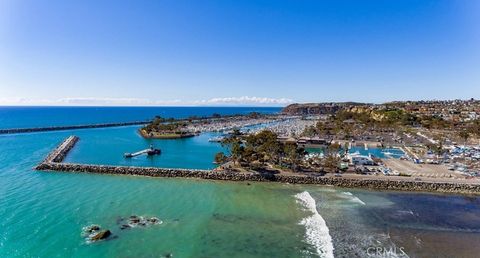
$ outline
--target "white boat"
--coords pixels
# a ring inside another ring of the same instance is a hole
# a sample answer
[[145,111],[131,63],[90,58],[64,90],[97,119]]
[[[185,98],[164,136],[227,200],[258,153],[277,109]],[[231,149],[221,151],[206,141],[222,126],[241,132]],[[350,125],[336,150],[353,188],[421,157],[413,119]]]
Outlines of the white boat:
[[220,142],[224,140],[224,137],[218,136],[219,137],[214,137],[209,139],[208,141],[211,142]]
[[390,168],[385,167],[381,167],[380,169],[383,174],[386,175],[390,175],[392,171],[391,170]]

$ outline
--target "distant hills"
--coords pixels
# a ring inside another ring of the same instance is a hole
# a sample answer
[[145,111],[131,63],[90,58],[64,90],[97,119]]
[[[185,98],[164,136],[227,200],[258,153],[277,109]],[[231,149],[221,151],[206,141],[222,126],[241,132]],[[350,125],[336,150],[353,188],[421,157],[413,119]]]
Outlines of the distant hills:
[[475,119],[480,116],[480,101],[472,98],[467,100],[433,100],[411,101],[392,101],[381,104],[350,102],[334,102],[312,103],[299,103],[291,104],[282,109],[282,114],[293,115],[310,115],[333,114],[341,110],[354,111],[352,112],[379,110],[401,110],[422,115],[432,115],[445,118],[451,117],[453,115],[459,114],[464,117]]

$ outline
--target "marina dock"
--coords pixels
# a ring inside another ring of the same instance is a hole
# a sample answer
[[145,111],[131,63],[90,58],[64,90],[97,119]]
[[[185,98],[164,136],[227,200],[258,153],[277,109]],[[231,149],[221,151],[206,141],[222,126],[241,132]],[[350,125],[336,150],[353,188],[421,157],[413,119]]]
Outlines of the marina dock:
[[161,150],[160,149],[156,149],[152,146],[154,145],[150,145],[150,148],[139,151],[132,153],[126,153],[125,152],[124,157],[129,158],[138,156],[146,154],[146,155],[150,156],[154,155],[158,155],[161,154]]

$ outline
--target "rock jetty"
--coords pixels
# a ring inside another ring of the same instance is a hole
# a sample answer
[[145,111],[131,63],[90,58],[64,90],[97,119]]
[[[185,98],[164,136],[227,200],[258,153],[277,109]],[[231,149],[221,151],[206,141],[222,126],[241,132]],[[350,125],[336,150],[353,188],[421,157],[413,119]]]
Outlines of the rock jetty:
[[125,126],[138,125],[142,125],[150,123],[152,121],[133,121],[135,122],[112,123],[95,124],[85,125],[79,125],[61,126],[47,127],[25,128],[0,129],[0,134],[8,134],[29,133],[35,132],[58,131],[65,130],[88,129],[96,128],[115,127]]
[[69,136],[56,148],[50,153],[40,165],[46,163],[58,163],[63,161],[70,150],[72,149],[79,139],[77,136]]
[[75,136],[70,136],[61,144],[42,162],[34,169],[48,171],[77,172],[122,175],[130,175],[156,177],[175,177],[196,178],[214,180],[241,181],[274,182],[297,184],[308,184],[329,185],[347,188],[361,188],[385,190],[418,191],[470,194],[480,194],[480,184],[456,183],[451,182],[445,183],[418,181],[394,180],[368,179],[356,179],[336,177],[315,176],[303,175],[287,175],[264,173],[242,173],[227,171],[215,171],[211,170],[147,167],[98,165],[67,163],[61,163],[67,154],[79,139]]

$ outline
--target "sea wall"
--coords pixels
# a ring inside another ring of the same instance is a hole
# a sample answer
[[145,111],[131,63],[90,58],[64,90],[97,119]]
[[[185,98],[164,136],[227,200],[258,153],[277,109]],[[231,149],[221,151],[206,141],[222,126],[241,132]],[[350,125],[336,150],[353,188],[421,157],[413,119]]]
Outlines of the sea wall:
[[70,136],[48,155],[46,159],[35,168],[38,170],[51,171],[76,172],[121,175],[130,175],[154,177],[177,177],[194,178],[214,180],[239,181],[274,182],[297,184],[306,184],[329,185],[348,188],[363,188],[385,190],[416,191],[470,194],[480,194],[480,184],[454,183],[441,183],[417,181],[392,180],[372,179],[356,179],[336,177],[299,175],[283,175],[267,173],[259,173],[255,172],[245,173],[226,171],[209,170],[148,167],[118,166],[81,164],[69,163],[61,163],[65,157],[79,139],[77,136]]
[[26,128],[1,129],[0,130],[0,134],[7,134],[28,133],[36,132],[57,131],[64,130],[87,129],[97,128],[114,127],[124,126],[137,125],[142,125],[147,124],[151,121],[133,121],[135,122],[112,123],[97,124],[83,125],[60,126],[48,127]]
[[63,161],[68,153],[75,145],[78,141],[80,139],[76,136],[69,136],[57,147],[51,152],[49,154],[42,162],[39,166],[43,164],[54,163],[58,163]]
[[472,194],[480,194],[480,185],[476,184],[446,183],[440,183],[413,181],[380,180],[370,179],[349,179],[332,177],[312,176],[291,176],[270,174],[250,173],[243,173],[223,171],[200,170],[194,169],[176,169],[149,167],[109,166],[66,163],[56,163],[52,162],[40,164],[37,168],[39,170],[64,171],[121,175],[131,175],[155,177],[178,177],[195,178],[215,180],[240,181],[275,182],[297,184],[308,184],[329,185],[348,188],[364,188],[386,190],[417,191]]

